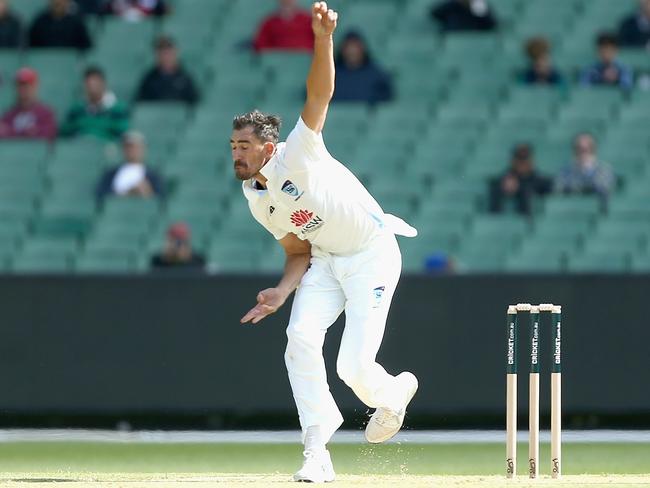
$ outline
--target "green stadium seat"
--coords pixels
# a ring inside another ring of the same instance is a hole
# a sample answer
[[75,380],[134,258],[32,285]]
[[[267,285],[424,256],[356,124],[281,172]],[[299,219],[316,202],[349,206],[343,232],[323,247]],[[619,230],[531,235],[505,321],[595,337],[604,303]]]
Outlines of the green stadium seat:
[[123,273],[135,271],[135,267],[131,258],[127,256],[92,254],[90,255],[83,255],[79,257],[75,263],[74,271],[78,273],[106,274],[111,273]]
[[650,273],[650,256],[646,255],[642,256],[632,256],[631,263],[630,262],[631,267],[631,271],[635,273]]
[[0,143],[0,174],[4,175],[6,171],[13,169],[17,171],[22,171],[29,166],[30,172],[33,167],[38,167],[47,159],[50,148],[47,142],[42,141],[1,140]]
[[469,247],[465,242],[461,246],[460,251],[454,255],[459,272],[468,273],[498,273],[503,271],[506,256],[506,252],[495,249],[479,249],[474,246]]
[[447,104],[440,106],[437,111],[437,119],[439,123],[448,124],[452,122],[462,125],[479,126],[488,123],[492,117],[490,108],[487,103],[474,106],[468,101],[466,107],[459,103],[458,105]]
[[515,240],[520,240],[529,230],[529,225],[528,221],[520,216],[500,215],[494,216],[483,216],[477,217],[472,221],[471,228],[471,232],[468,238],[493,239],[496,241],[504,241],[511,242]]
[[637,239],[618,236],[610,236],[604,235],[599,232],[587,238],[584,247],[585,252],[589,254],[605,254],[609,252],[613,252],[625,255],[630,255],[645,254],[646,250],[646,242],[644,238],[637,238]]
[[149,234],[149,229],[128,221],[103,221],[99,220],[96,224],[90,239],[107,243],[112,243],[131,242],[135,245],[142,243]]
[[55,215],[49,215],[37,217],[33,224],[33,235],[38,236],[59,238],[66,237],[81,238],[87,233],[91,225],[90,219],[78,216],[64,215]]
[[445,221],[462,223],[465,228],[469,216],[474,212],[474,207],[471,201],[447,201],[443,199],[439,200],[433,200],[425,197],[419,207],[418,221],[425,223],[430,221],[433,225],[438,222]]
[[622,196],[618,198],[612,198],[608,206],[608,214],[610,218],[617,219],[626,219],[632,221],[642,221],[646,222],[650,221],[650,200],[644,197],[626,198]]
[[579,218],[587,219],[594,218],[598,215],[601,210],[601,203],[598,198],[594,196],[579,197],[568,197],[561,196],[557,197],[547,197],[545,201],[544,210],[546,218],[553,218],[555,217],[564,219]]
[[26,274],[33,273],[37,274],[62,273],[66,273],[70,271],[71,267],[69,258],[65,256],[53,254],[47,255],[28,255],[22,254],[15,257],[9,268],[15,273]]
[[182,127],[187,120],[188,114],[188,109],[186,103],[176,102],[139,102],[132,114],[132,122],[135,127],[144,128],[155,128],[168,127],[176,130]]
[[547,245],[553,242],[574,244],[576,241],[581,239],[592,227],[592,220],[590,217],[586,218],[577,218],[576,216],[568,217],[550,217],[544,216],[539,218],[535,221],[534,232],[535,239]]
[[149,223],[157,217],[160,209],[160,203],[155,199],[145,199],[122,197],[113,197],[105,200],[102,214],[104,218],[119,221],[130,221],[134,223],[139,222],[145,222]]
[[584,254],[570,257],[568,264],[568,270],[572,272],[585,273],[621,273],[629,271],[630,267],[629,258],[623,254],[615,251],[608,251],[610,252],[595,254]]
[[563,271],[565,266],[561,253],[545,253],[543,254],[520,254],[509,256],[505,259],[504,267],[504,271],[512,273],[557,273]]
[[35,209],[33,197],[32,199],[28,194],[28,198],[17,200],[13,197],[6,200],[0,197],[0,220],[5,221],[17,221],[26,222],[33,216]]

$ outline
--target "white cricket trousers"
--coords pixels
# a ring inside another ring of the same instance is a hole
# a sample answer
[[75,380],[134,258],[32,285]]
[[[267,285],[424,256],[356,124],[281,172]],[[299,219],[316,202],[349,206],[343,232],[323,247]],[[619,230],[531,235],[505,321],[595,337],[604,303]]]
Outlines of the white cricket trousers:
[[346,319],[336,366],[337,374],[354,392],[363,403],[372,408],[389,405],[395,378],[376,362],[376,356],[382,340],[389,308],[401,271],[401,256],[395,236],[389,232],[381,232],[364,250],[350,256],[336,256],[313,248],[310,268],[303,277],[294,297],[290,320],[287,330],[288,341],[285,358],[288,374],[299,416],[304,438],[307,427],[318,425],[323,439],[326,443],[342,423],[343,418],[331,394],[327,380],[322,349],[326,332],[344,310]]

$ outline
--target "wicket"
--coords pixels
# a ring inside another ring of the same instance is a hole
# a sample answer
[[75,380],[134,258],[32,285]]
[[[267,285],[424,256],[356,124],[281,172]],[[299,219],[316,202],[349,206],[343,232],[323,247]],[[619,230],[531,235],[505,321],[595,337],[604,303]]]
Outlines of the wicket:
[[537,478],[539,474],[539,369],[540,312],[550,312],[552,316],[552,357],[551,380],[551,474],[553,478],[559,478],[561,474],[561,306],[550,304],[533,305],[521,303],[508,306],[507,317],[506,407],[506,473],[508,478],[513,478],[516,474],[517,420],[518,329],[518,312],[526,312],[530,314],[529,342],[530,348],[529,389],[529,455],[528,470],[530,478]]

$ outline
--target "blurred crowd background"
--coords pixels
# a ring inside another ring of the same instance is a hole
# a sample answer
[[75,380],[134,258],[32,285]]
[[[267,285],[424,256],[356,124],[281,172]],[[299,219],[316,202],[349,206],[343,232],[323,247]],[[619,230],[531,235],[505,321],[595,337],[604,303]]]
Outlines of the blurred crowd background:
[[[482,272],[650,272],[650,0],[339,0],[330,4],[341,13],[336,38],[337,88],[324,133],[327,148],[365,183],[386,211],[400,215],[420,229],[420,238],[402,241],[405,271],[437,274]],[[131,273],[168,270],[256,273],[282,270],[283,251],[250,216],[238,182],[233,178],[228,141],[233,115],[257,108],[283,116],[285,137],[300,115],[312,44],[308,1],[285,0],[0,0],[0,273]]]

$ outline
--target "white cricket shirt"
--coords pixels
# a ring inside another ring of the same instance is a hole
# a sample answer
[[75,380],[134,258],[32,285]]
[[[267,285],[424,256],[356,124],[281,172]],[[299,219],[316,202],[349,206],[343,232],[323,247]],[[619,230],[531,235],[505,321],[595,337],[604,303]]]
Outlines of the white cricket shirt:
[[281,239],[289,233],[293,233],[303,240],[308,240],[312,245],[332,254],[348,254],[358,252],[383,228],[385,216],[383,210],[358,179],[342,164],[330,155],[325,146],[322,135],[314,133],[300,118],[285,142],[277,145],[276,153],[259,172],[267,179],[267,190],[256,189],[254,178],[243,182],[243,190],[254,218],[277,239]]

